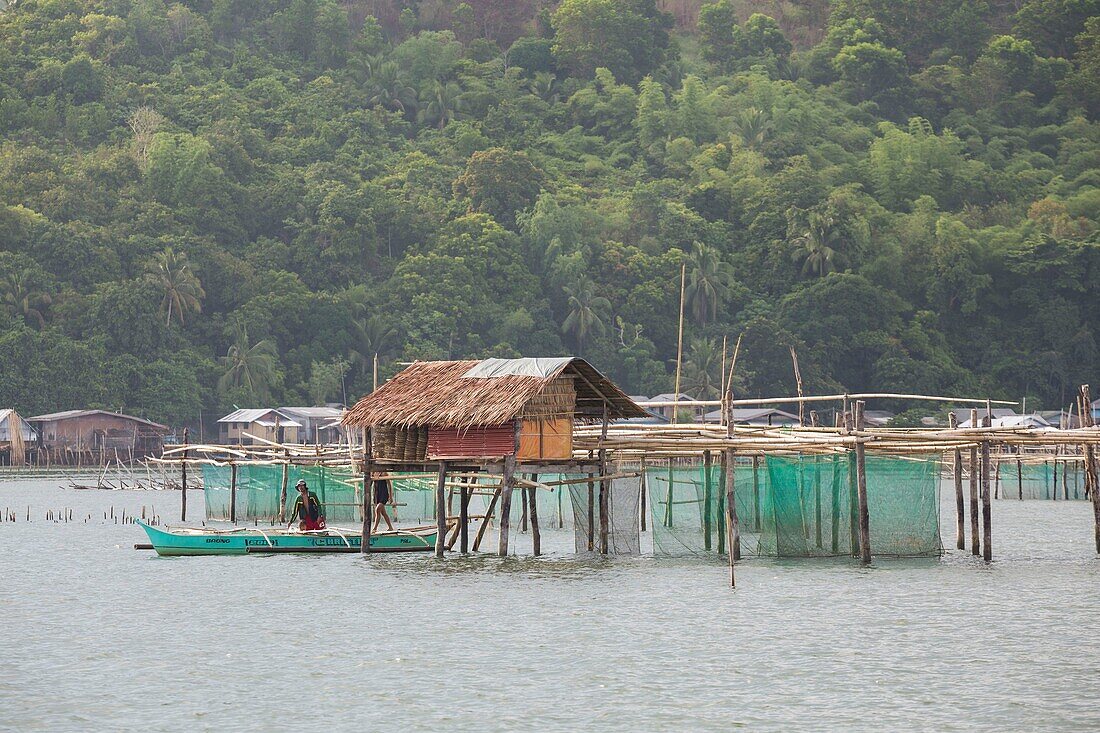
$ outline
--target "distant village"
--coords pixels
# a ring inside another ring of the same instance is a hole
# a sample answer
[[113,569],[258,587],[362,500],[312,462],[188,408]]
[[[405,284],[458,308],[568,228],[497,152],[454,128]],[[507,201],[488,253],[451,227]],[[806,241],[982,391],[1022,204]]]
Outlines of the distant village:
[[[111,461],[124,462],[161,455],[165,447],[182,442],[182,431],[136,416],[99,409],[76,409],[25,417],[10,409],[0,409],[0,466],[99,466]],[[338,403],[322,406],[253,408],[237,409],[217,420],[216,434],[192,433],[189,442],[228,445],[252,445],[266,443],[319,445],[344,443],[346,436],[340,422],[347,407]],[[695,401],[690,395],[666,393],[653,396],[631,395],[631,399],[645,408],[649,416],[627,420],[632,423],[659,424],[676,422],[721,424],[721,410],[691,406],[674,406],[668,403]],[[1011,408],[993,408],[992,427],[1017,427],[1068,429],[1079,427],[1077,416],[1064,411],[1047,411],[1018,414]],[[788,427],[799,425],[799,415],[779,408],[756,407],[732,410],[735,425]],[[865,417],[869,425],[879,427],[890,425],[896,414],[881,410],[866,410]],[[940,414],[930,414],[920,420],[925,428],[946,424]],[[1092,403],[1093,418],[1100,419],[1100,398]],[[970,427],[965,411],[959,411],[960,427]]]

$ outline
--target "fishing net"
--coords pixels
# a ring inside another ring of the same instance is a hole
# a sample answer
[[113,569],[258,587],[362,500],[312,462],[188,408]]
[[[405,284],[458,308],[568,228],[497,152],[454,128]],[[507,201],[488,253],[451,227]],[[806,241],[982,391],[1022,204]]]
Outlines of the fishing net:
[[[641,550],[639,520],[640,479],[636,477],[622,477],[611,480],[607,498],[608,510],[608,554],[621,555],[638,555]],[[572,509],[576,553],[598,552],[600,545],[599,493],[601,489],[598,481],[590,488],[588,482],[567,485]]]
[[[323,505],[326,520],[330,522],[361,522],[362,477],[347,469],[316,467],[287,466],[287,497],[284,515],[288,520],[297,496],[294,486],[299,479],[304,479]],[[283,477],[283,465],[241,465],[237,466],[237,521],[278,521]],[[435,524],[435,494],[437,476],[421,474],[392,474],[393,502],[386,507],[389,517],[398,527]],[[202,468],[207,520],[230,520],[232,474],[230,466],[206,466]],[[572,506],[566,486],[535,490],[540,529],[572,528]],[[499,476],[486,476],[469,479],[471,494],[468,511],[471,516],[485,515],[495,490],[499,487]],[[525,492],[517,488],[513,494],[510,515],[512,528],[526,532],[528,522],[526,502],[521,500]],[[460,479],[448,476],[447,515],[459,515],[460,488],[454,485]],[[565,478],[556,474],[539,475],[539,481],[551,482]],[[494,512],[499,515],[499,498]]]
[[[278,521],[282,513],[288,517],[297,497],[294,487],[299,479],[304,479],[323,505],[327,521],[360,520],[359,500],[361,481],[352,471],[312,466],[286,466],[287,496],[285,512],[280,512],[284,467],[279,465],[245,465],[237,466],[236,499],[236,517],[238,521],[253,520]],[[230,520],[232,493],[232,467],[203,465],[203,475],[206,516],[207,520]]]
[[1048,500],[1085,499],[1083,465],[1078,461],[1046,461],[1042,463],[1018,463],[1012,459],[1000,461],[999,482],[997,496],[1001,499]]
[[[782,557],[819,557],[849,555],[858,544],[852,456],[801,456],[797,457],[770,457],[754,463],[739,460],[734,467],[734,492],[743,554]],[[866,463],[868,503],[872,553],[879,555],[918,556],[940,554],[942,547],[939,535],[939,461],[867,456]],[[724,481],[721,466],[715,464],[708,473],[702,466],[669,466],[648,468],[646,477],[651,514],[654,554],[679,556],[727,552]]]

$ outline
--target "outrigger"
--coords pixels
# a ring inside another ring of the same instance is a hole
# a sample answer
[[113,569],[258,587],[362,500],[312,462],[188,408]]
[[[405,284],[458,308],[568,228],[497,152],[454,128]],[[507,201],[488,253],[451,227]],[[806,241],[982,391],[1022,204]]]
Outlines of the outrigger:
[[[304,531],[281,528],[266,530],[255,527],[224,529],[183,527],[172,529],[160,529],[139,521],[149,537],[150,546],[136,545],[138,549],[152,549],[162,556],[229,555],[295,553],[341,553],[360,552],[362,541],[360,531],[331,527],[321,530]],[[431,551],[435,545],[438,530],[434,525],[395,529],[371,534],[370,541],[371,552],[406,552]]]

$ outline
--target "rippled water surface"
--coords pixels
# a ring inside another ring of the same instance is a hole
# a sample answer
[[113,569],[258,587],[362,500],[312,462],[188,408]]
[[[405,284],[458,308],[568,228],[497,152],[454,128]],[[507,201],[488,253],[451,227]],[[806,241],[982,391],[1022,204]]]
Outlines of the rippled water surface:
[[[1100,562],[1092,551],[1091,507],[1084,502],[994,502],[994,564],[987,566],[954,549],[937,561],[877,560],[870,569],[841,561],[747,561],[738,567],[738,588],[731,592],[723,564],[641,558],[604,561],[573,558],[571,533],[544,531],[545,558],[528,558],[530,538],[520,536],[517,558],[376,556],[366,561],[358,555],[161,558],[131,548],[145,539],[139,527],[102,519],[109,506],[178,517],[178,495],[159,492],[103,492],[60,489],[56,479],[0,482],[0,505],[17,511],[19,521],[0,523],[0,616],[4,628],[0,667],[0,728],[39,730],[371,729],[498,730],[1100,730],[1100,705],[1093,691],[1100,680]],[[954,544],[953,500],[944,495],[944,541]],[[73,523],[44,522],[45,510],[73,507]]]

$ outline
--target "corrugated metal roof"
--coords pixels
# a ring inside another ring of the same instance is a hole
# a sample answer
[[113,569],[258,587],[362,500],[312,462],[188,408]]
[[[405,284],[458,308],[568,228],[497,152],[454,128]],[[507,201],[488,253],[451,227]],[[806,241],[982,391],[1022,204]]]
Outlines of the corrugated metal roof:
[[338,418],[343,415],[344,410],[340,408],[322,406],[318,407],[283,407],[277,408],[280,413],[292,416],[299,416],[314,419],[325,419]]
[[493,378],[507,376],[527,376],[543,378],[553,377],[572,361],[572,357],[557,357],[553,358],[529,358],[507,359],[491,358],[480,361],[463,374],[461,378]]
[[243,408],[235,411],[219,419],[218,423],[251,423],[256,422],[269,414],[277,411],[272,408]]
[[97,409],[76,409],[29,417],[25,419],[30,422],[48,422],[100,414],[129,420],[167,431],[167,426],[142,418],[126,414]]
[[[746,423],[756,420],[766,421],[768,416],[786,421],[798,422],[798,416],[794,414],[775,408],[734,408],[733,413],[734,423]],[[707,413],[704,417],[705,422],[721,422],[723,412],[719,409]]]

